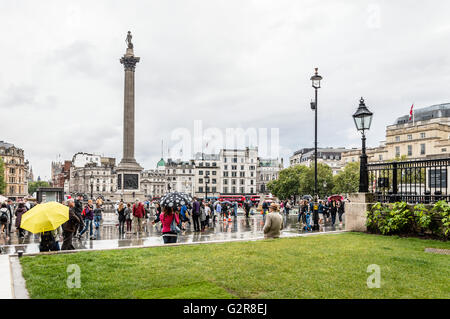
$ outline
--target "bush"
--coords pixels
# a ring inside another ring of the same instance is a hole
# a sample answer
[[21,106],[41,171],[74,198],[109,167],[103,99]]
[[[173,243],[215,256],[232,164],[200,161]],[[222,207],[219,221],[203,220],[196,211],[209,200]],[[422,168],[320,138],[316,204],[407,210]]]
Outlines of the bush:
[[369,232],[387,235],[397,234],[398,235],[421,235],[428,234],[432,236],[447,239],[450,234],[450,205],[445,201],[438,201],[430,210],[425,204],[418,204],[413,207],[404,202],[399,202],[392,204],[386,204],[378,203],[374,204],[370,210],[366,212],[367,218],[366,225]]

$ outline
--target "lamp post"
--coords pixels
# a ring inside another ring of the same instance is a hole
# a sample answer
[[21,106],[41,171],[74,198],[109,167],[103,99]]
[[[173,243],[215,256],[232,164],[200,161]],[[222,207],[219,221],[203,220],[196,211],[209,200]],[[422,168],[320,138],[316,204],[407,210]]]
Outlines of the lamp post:
[[318,210],[318,198],[317,175],[317,118],[318,96],[318,90],[321,86],[321,82],[322,78],[318,73],[318,68],[315,68],[315,74],[311,78],[312,86],[315,90],[315,101],[311,103],[311,107],[315,112],[315,129],[314,164],[314,178],[315,176],[314,185],[314,195],[313,218],[314,224],[313,229],[319,229],[318,219],[319,221]]
[[206,187],[205,188],[205,202],[207,201],[208,195],[207,197],[208,193],[208,184],[209,186],[210,179],[209,175],[206,175],[205,178]]
[[90,178],[90,183],[91,193],[90,196],[92,200],[93,198],[93,185],[94,179],[92,171],[91,173]]
[[366,142],[365,131],[370,129],[373,113],[369,111],[365,104],[365,100],[361,97],[359,106],[353,117],[357,130],[362,133],[362,150],[360,158],[360,172],[359,193],[368,193],[368,178],[367,163],[366,146]]

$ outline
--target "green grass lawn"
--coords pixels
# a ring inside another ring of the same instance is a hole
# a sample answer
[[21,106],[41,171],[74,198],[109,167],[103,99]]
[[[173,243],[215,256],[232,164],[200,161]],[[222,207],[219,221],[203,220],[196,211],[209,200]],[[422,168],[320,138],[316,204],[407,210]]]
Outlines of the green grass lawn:
[[[343,233],[260,241],[169,247],[161,247],[93,252],[82,252],[73,254],[45,255],[21,258],[23,273],[31,298],[450,298],[450,256],[425,253],[424,248],[429,247],[450,249],[450,243],[412,238],[387,237],[360,233]],[[367,284],[367,266],[375,263],[381,267],[381,288],[368,289]],[[67,288],[67,266],[71,264],[78,264],[81,270],[81,288]]]

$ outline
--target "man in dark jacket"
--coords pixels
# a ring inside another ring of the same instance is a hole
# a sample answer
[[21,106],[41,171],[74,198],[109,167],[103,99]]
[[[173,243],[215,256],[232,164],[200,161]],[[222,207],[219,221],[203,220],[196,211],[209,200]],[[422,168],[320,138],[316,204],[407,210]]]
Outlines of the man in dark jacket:
[[11,234],[11,230],[13,221],[14,211],[14,207],[13,203],[11,199],[8,199],[7,206],[7,207],[9,214],[9,220],[8,229],[8,233]]
[[69,198],[68,202],[69,210],[69,220],[65,222],[62,226],[63,232],[63,244],[61,250],[73,250],[75,249],[72,243],[72,239],[74,234],[78,228],[79,225],[81,221],[81,217],[80,219],[75,212],[75,205],[73,200]]
[[194,227],[194,232],[199,232],[200,230],[200,214],[201,216],[200,204],[197,199],[198,198],[194,198],[192,214],[192,216]]
[[83,209],[83,205],[82,201],[83,197],[79,194],[78,194],[74,204],[74,212],[80,220],[79,225],[76,230],[75,230],[73,235],[76,235],[77,231],[80,232],[81,232],[85,225],[84,224],[82,214]]

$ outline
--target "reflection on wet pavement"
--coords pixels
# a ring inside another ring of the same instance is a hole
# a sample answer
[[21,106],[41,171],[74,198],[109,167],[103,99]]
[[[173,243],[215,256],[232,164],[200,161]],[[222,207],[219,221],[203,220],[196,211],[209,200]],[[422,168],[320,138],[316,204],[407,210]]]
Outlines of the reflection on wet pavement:
[[[152,225],[153,217],[144,223],[144,231],[140,234],[131,234],[131,233],[119,235],[118,228],[118,223],[116,215],[112,213],[106,213],[99,229],[93,231],[97,240],[89,240],[86,233],[83,240],[73,239],[73,244],[76,249],[105,249],[134,246],[153,246],[163,244],[160,229],[160,225]],[[215,241],[225,240],[254,239],[263,237],[262,231],[264,224],[262,215],[252,215],[248,219],[243,216],[239,216],[230,222],[221,220],[214,223],[210,222],[210,227],[203,232],[193,232],[193,225],[187,225],[187,230],[182,232],[178,237],[178,242],[185,243]],[[25,253],[34,253],[39,252],[39,235],[27,234],[23,239],[18,239],[16,233],[12,233],[12,238],[7,241],[2,237],[0,241],[1,250],[2,254],[14,254],[21,250]],[[301,229],[297,219],[297,214],[291,214],[288,216],[283,215],[284,219],[284,227],[281,237],[285,237],[294,236],[300,234],[309,233]],[[321,225],[320,232],[344,230],[344,225],[340,226],[337,220],[337,224],[333,227],[327,224],[325,227]]]

